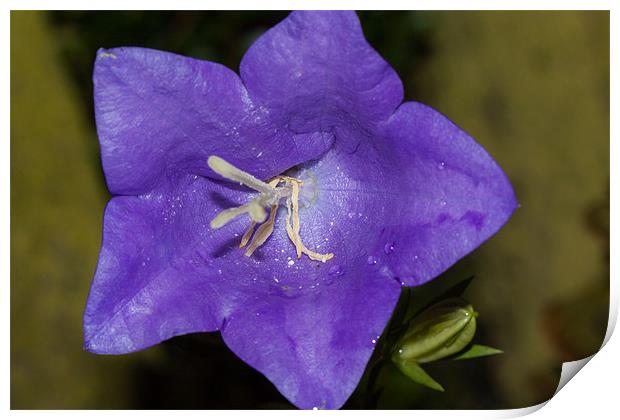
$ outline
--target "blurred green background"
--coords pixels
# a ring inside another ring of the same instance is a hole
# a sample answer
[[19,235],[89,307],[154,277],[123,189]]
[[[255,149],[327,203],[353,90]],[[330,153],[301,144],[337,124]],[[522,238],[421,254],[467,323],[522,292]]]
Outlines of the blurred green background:
[[[445,394],[423,389],[392,369],[382,370],[379,380],[385,390],[376,405],[380,408],[513,408],[533,405],[551,397],[557,385],[562,362],[588,356],[600,348],[607,324],[609,291],[609,12],[360,12],[360,18],[369,42],[392,64],[405,83],[406,96],[437,108],[474,136],[504,168],[513,183],[522,206],[499,234],[430,285],[440,287],[443,280],[477,276],[465,295],[480,313],[477,341],[504,349],[503,355],[466,362],[435,362],[425,368],[447,388]],[[200,334],[176,338],[143,352],[121,356],[98,356],[82,351],[81,315],[97,260],[104,206],[109,197],[101,171],[93,114],[91,73],[97,47],[144,46],[220,62],[236,70],[244,51],[258,35],[287,15],[283,12],[33,12],[11,12],[11,407],[15,409],[99,408],[291,408],[267,380],[231,354],[217,334]],[[360,388],[344,408],[365,407],[364,394]]]

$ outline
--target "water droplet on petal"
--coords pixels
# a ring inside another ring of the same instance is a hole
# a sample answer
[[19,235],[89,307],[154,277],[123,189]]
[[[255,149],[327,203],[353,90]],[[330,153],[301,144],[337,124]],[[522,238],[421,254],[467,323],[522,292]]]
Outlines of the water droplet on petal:
[[375,257],[371,255],[371,256],[368,257],[367,262],[369,265],[373,265],[377,264],[377,261]]
[[415,285],[416,283],[416,281],[414,277],[410,276],[406,276],[399,279],[401,286],[408,286]]
[[440,205],[443,206],[444,206],[448,203],[444,200],[442,200],[441,202],[440,200]]
[[383,249],[384,249],[385,254],[389,254],[393,252],[394,250],[394,243],[390,242],[385,244]]
[[444,163],[443,161],[439,163],[438,168],[440,170],[444,170],[445,168],[445,161]]
[[295,263],[295,261],[293,260],[289,260],[287,263],[288,266],[293,266]]
[[329,269],[328,274],[334,276],[339,276],[343,275],[344,271],[342,267],[339,265],[334,265]]

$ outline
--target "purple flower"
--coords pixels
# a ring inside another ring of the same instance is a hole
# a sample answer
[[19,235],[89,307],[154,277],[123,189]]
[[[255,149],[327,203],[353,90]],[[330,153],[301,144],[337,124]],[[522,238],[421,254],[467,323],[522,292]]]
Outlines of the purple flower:
[[447,118],[423,104],[403,101],[403,87],[395,71],[367,43],[354,12],[295,12],[255,41],[242,60],[239,76],[222,65],[142,48],[99,50],[94,72],[96,120],[108,189],[114,195],[106,208],[100,257],[84,316],[85,349],[95,353],[114,354],[138,351],[176,335],[219,330],[232,351],[271,380],[284,396],[300,408],[339,408],[355,388],[404,286],[417,286],[436,277],[499,230],[515,209],[516,201],[508,179],[484,149]]

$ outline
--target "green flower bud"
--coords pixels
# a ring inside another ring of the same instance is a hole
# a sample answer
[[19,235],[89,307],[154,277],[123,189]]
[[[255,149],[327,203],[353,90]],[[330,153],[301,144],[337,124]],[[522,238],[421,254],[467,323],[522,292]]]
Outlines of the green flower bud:
[[422,313],[412,320],[407,331],[394,347],[391,359],[398,365],[411,362],[422,363],[434,361],[457,353],[465,348],[472,341],[476,328],[475,312],[470,304],[461,299],[448,299],[437,304]]

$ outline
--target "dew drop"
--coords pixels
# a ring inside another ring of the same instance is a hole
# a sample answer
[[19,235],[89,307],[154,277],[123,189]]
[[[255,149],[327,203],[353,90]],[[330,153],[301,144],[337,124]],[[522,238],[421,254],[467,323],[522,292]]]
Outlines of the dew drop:
[[377,264],[377,261],[375,257],[371,255],[371,256],[368,257],[367,262],[368,265],[373,265]]
[[385,254],[391,254],[394,250],[394,243],[390,242],[385,244],[383,249],[384,249]]
[[295,261],[293,260],[289,260],[287,263],[287,264],[289,267],[294,265],[295,263]]
[[399,279],[401,286],[411,286],[416,284],[416,282],[415,278],[411,276],[407,276]]
[[444,163],[443,161],[439,163],[438,168],[440,170],[444,170],[445,168],[445,164],[446,166],[445,161]]
[[441,202],[440,200],[440,205],[443,206],[444,206],[448,203],[444,200],[442,200]]
[[334,276],[339,276],[343,275],[344,271],[342,267],[339,265],[334,265],[329,269],[328,274]]

